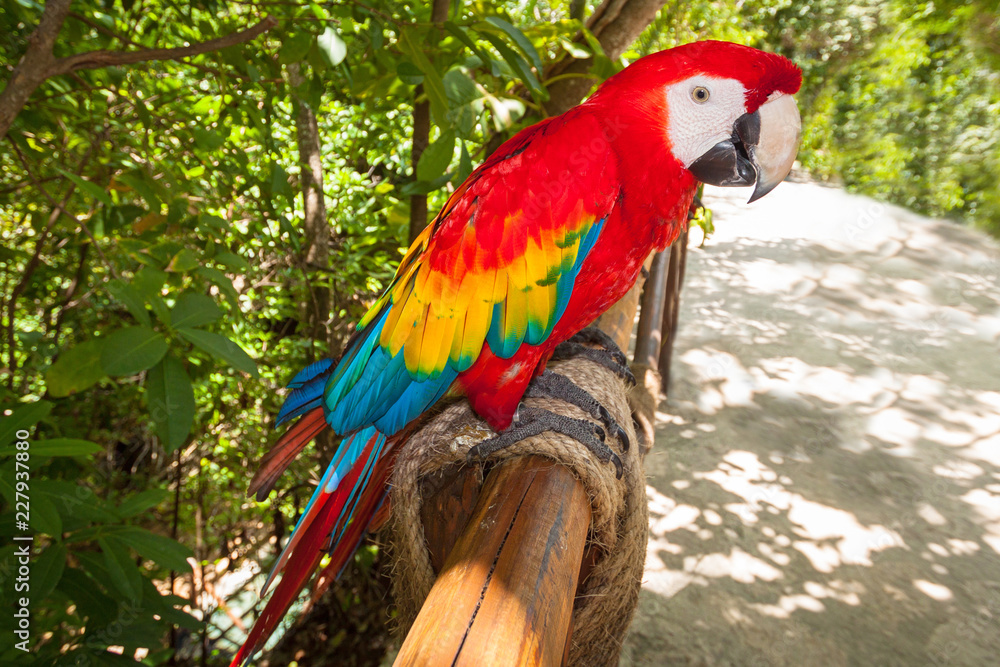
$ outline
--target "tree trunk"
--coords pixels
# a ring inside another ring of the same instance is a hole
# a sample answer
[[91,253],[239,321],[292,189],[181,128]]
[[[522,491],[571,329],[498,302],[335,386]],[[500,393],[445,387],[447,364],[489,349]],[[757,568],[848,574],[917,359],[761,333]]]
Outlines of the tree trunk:
[[[329,271],[329,253],[332,240],[332,229],[327,220],[323,182],[321,145],[315,113],[308,103],[296,96],[296,135],[298,147],[301,185],[303,198],[305,243],[301,259],[304,273],[308,277],[314,270]],[[324,343],[331,354],[335,353],[332,329],[329,325],[331,296],[329,286],[317,285],[310,282],[307,316],[311,338],[315,341]],[[305,83],[299,63],[288,65],[289,81],[295,89]]]
[[[666,4],[666,0],[606,0],[587,21],[587,26],[597,38],[608,57],[614,61],[635,41],[652,21],[660,9]],[[549,116],[560,114],[577,104],[590,90],[597,81],[585,76],[577,76],[558,80],[548,87],[551,99],[544,104],[545,111]],[[575,59],[567,57],[552,66],[546,73],[546,78],[564,74],[586,74],[594,63],[592,59]]]
[[[430,106],[428,100],[415,102],[413,112],[413,133],[411,153],[411,164],[414,180],[417,180],[417,165],[422,154],[429,144],[430,124]],[[410,214],[409,237],[408,245],[412,243],[428,223],[427,194],[415,194],[410,196]],[[449,0],[433,0],[431,19],[432,23],[442,23],[448,19]],[[423,85],[417,85],[414,91],[414,97],[419,98],[423,93]]]
[[[430,106],[427,100],[414,103],[413,116],[413,133],[411,153],[411,164],[414,182],[417,180],[417,166],[420,158],[429,144],[430,122]],[[408,244],[412,244],[419,234],[427,226],[428,207],[426,194],[421,193],[410,195],[410,219]],[[417,99],[424,93],[422,84],[415,87],[414,95]]]

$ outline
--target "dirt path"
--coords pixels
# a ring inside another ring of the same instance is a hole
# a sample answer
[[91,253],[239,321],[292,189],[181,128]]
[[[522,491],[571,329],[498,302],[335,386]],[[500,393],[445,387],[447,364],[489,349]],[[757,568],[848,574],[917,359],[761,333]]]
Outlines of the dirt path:
[[1000,247],[979,233],[813,184],[786,183],[760,202],[745,208],[746,192],[714,190],[706,201],[716,211],[717,234],[690,254],[671,398],[664,406],[656,447],[647,461],[651,530],[641,605],[625,645],[624,665],[1000,665]]

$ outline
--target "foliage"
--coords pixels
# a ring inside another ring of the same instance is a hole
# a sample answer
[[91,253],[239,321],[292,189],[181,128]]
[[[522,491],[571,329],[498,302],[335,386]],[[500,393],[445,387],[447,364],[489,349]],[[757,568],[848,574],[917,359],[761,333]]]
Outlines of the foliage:
[[[286,488],[261,505],[242,500],[249,466],[263,454],[279,401],[277,390],[295,369],[326,351],[325,342],[299,333],[313,286],[329,287],[335,309],[329,327],[341,337],[390,276],[407,232],[408,194],[431,192],[438,202],[467,175],[495,133],[515,130],[526,112],[547,99],[542,63],[564,54],[580,24],[539,9],[515,17],[480,4],[454,9],[444,26],[428,23],[429,7],[387,2],[325,4],[221,3],[77,2],[56,43],[56,56],[88,49],[128,50],[201,42],[253,24],[266,10],[279,18],[278,28],[252,43],[189,59],[83,71],[46,80],[14,123],[0,158],[2,210],[3,376],[4,429],[12,431],[0,491],[6,502],[5,526],[15,521],[14,456],[30,459],[30,524],[35,535],[32,654],[4,653],[40,664],[69,658],[100,663],[118,661],[108,648],[158,664],[171,655],[167,642],[200,633],[211,655],[232,651],[234,638],[223,641],[203,623],[219,605],[213,589],[244,560],[267,556],[308,497],[311,460],[294,463]],[[324,189],[331,214],[330,267],[306,265],[296,146],[296,106],[307,103],[318,115],[323,148]],[[0,8],[0,61],[17,62],[42,8],[29,1]],[[432,141],[413,174],[408,173],[410,118],[416,87],[422,84],[434,121]],[[30,433],[28,456],[14,450],[13,433],[22,427]],[[11,567],[15,544],[6,541],[3,561]],[[304,79],[293,86],[288,67],[295,65]],[[590,56],[593,46],[575,45],[575,56]]]
[[[452,3],[445,24],[430,23],[430,5],[385,0],[332,2],[78,0],[56,43],[56,56],[92,49],[122,51],[200,42],[244,28],[270,12],[279,25],[252,42],[187,59],[80,71],[46,80],[18,116],[0,152],[0,293],[5,297],[0,322],[0,493],[1,498],[0,599],[12,605],[18,492],[29,493],[33,547],[31,655],[2,648],[0,661],[29,663],[165,661],[223,663],[240,633],[221,638],[216,619],[252,613],[246,563],[270,557],[309,496],[316,463],[332,455],[323,447],[294,463],[274,494],[262,504],[243,499],[249,470],[265,451],[281,388],[294,370],[334,348],[390,277],[408,232],[410,194],[429,193],[432,212],[499,140],[536,119],[549,93],[546,66],[558,59],[595,57],[590,76],[596,82],[624,64],[610,61],[562,2]],[[929,212],[954,211],[1000,231],[1000,94],[995,17],[984,4],[907,5],[891,0],[730,3],[700,0],[663,11],[624,60],[697,37],[725,38],[780,51],[804,66],[802,163],[815,173]],[[330,236],[315,240],[304,230],[295,110],[304,103],[318,116]],[[32,0],[0,6],[0,63],[18,63],[42,6]],[[431,144],[411,171],[412,106],[419,95],[431,105]],[[323,336],[306,332],[311,294],[316,286],[329,289],[333,311]],[[319,241],[329,248],[329,267],[308,264],[304,248]],[[358,570],[366,573],[374,552],[360,554]]]
[[942,2],[906,3],[895,0],[807,0],[765,0],[753,3],[730,3],[699,0],[676,12],[662,12],[634,47],[633,56],[699,38],[726,39],[778,52],[794,60],[803,69],[804,85],[798,97],[803,115],[803,144],[798,155],[803,167],[817,177],[840,180],[849,188],[929,214],[962,216],[1000,236],[1000,145],[1000,24],[995,2]]

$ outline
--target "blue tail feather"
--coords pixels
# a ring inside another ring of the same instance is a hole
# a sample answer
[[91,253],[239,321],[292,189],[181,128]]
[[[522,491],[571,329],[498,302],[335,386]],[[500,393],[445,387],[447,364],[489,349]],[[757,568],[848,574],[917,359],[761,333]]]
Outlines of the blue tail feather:
[[328,358],[311,364],[299,372],[288,385],[288,388],[293,389],[282,405],[276,419],[276,425],[280,425],[319,406],[326,382],[325,377],[333,367],[334,361]]
[[306,384],[306,383],[324,373],[332,367],[334,360],[327,358],[309,365],[296,374],[296,375],[288,385],[289,389],[296,389]]

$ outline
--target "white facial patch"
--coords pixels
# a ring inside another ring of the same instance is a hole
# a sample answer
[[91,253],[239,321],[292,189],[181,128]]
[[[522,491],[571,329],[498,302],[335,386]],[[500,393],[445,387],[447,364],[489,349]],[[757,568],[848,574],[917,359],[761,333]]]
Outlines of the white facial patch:
[[[674,154],[686,168],[716,144],[731,137],[734,121],[745,113],[745,89],[742,83],[736,80],[697,75],[671,85],[666,90],[669,118],[667,130]],[[696,90],[702,88],[708,91],[708,99],[703,101],[703,93]]]

